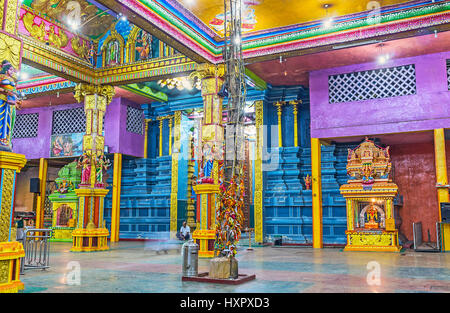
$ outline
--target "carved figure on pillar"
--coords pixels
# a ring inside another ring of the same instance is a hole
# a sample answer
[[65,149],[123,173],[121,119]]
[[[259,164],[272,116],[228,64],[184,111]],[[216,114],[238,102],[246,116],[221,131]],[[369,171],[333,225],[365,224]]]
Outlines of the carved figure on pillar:
[[16,112],[16,108],[19,109],[21,105],[21,100],[18,99],[15,87],[16,87],[16,70],[9,61],[3,60],[1,64],[0,75],[0,150],[7,151],[12,151],[11,143],[12,131],[14,127]]
[[85,185],[89,185],[90,183],[91,170],[90,157],[89,157],[85,154],[84,154],[78,159],[77,166],[77,167],[81,169],[81,183],[79,184]]

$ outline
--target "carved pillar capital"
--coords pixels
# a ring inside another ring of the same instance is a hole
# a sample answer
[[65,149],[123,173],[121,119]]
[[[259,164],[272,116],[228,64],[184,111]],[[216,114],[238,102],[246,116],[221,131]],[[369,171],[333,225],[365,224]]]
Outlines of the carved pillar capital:
[[76,100],[80,103],[84,101],[86,96],[91,95],[95,95],[102,96],[106,98],[106,105],[108,105],[112,100],[115,94],[115,90],[113,86],[107,85],[96,85],[92,84],[80,83],[75,88],[75,94],[74,96]]
[[207,63],[203,63],[203,64],[198,65],[197,69],[192,74],[191,72],[190,78],[193,79],[197,78],[202,80],[206,78],[223,78],[225,75],[225,65],[221,64],[219,65],[215,65]]

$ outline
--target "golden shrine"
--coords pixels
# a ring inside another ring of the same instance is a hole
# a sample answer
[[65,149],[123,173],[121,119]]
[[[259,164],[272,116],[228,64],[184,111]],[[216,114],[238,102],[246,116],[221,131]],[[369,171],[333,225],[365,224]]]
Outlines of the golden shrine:
[[75,228],[78,215],[78,198],[75,192],[75,187],[81,182],[81,172],[77,167],[77,162],[72,162],[62,168],[58,173],[58,177],[55,181],[59,187],[48,197],[52,204],[53,217],[52,218],[52,237],[49,241],[62,242],[72,242],[72,233]]
[[349,178],[347,184],[341,186],[340,191],[346,200],[347,220],[347,244],[344,251],[392,251],[397,252],[401,250],[398,239],[398,231],[395,227],[393,200],[397,193],[398,187],[390,178],[391,165],[389,151],[389,147],[385,148],[380,147],[366,137],[365,141],[356,148],[348,150],[347,174]]

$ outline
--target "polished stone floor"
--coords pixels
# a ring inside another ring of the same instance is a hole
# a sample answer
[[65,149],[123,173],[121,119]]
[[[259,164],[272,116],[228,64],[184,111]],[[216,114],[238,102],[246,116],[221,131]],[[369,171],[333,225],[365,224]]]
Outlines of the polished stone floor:
[[[318,250],[300,247],[258,247],[251,251],[247,251],[244,245],[238,255],[240,273],[256,274],[256,280],[235,286],[181,281],[181,256],[179,250],[171,250],[167,253],[156,253],[157,248],[154,243],[144,242],[121,242],[110,245],[110,251],[89,253],[74,253],[69,251],[71,243],[51,243],[50,268],[46,270],[26,270],[21,279],[25,285],[24,293],[49,292],[55,293],[66,292],[104,292],[108,293],[141,292],[149,293],[172,292],[253,292],[257,293],[344,292],[450,292],[450,253],[418,253],[411,251],[400,253],[356,252],[345,252],[337,248],[329,248]],[[208,271],[208,261],[200,258],[199,271]]]

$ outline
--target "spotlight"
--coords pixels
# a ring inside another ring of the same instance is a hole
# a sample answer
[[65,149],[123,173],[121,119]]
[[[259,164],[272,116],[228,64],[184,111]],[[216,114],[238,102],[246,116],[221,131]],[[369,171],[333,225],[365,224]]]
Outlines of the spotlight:
[[327,29],[331,28],[333,24],[333,20],[334,22],[333,18],[329,17],[331,18],[327,18],[325,21],[324,19],[323,26],[326,30]]
[[21,80],[25,80],[29,78],[29,75],[25,72],[20,72],[19,75],[21,79]]
[[127,17],[125,16],[121,13],[120,12],[117,16],[117,20],[118,19],[122,21],[127,21]]
[[80,26],[79,23],[78,23],[75,21],[70,19],[69,21],[68,19],[68,24],[71,28],[73,30],[78,30]]
[[390,59],[389,55],[386,54],[378,56],[377,60],[378,64],[382,65],[385,64],[386,64],[386,62]]

